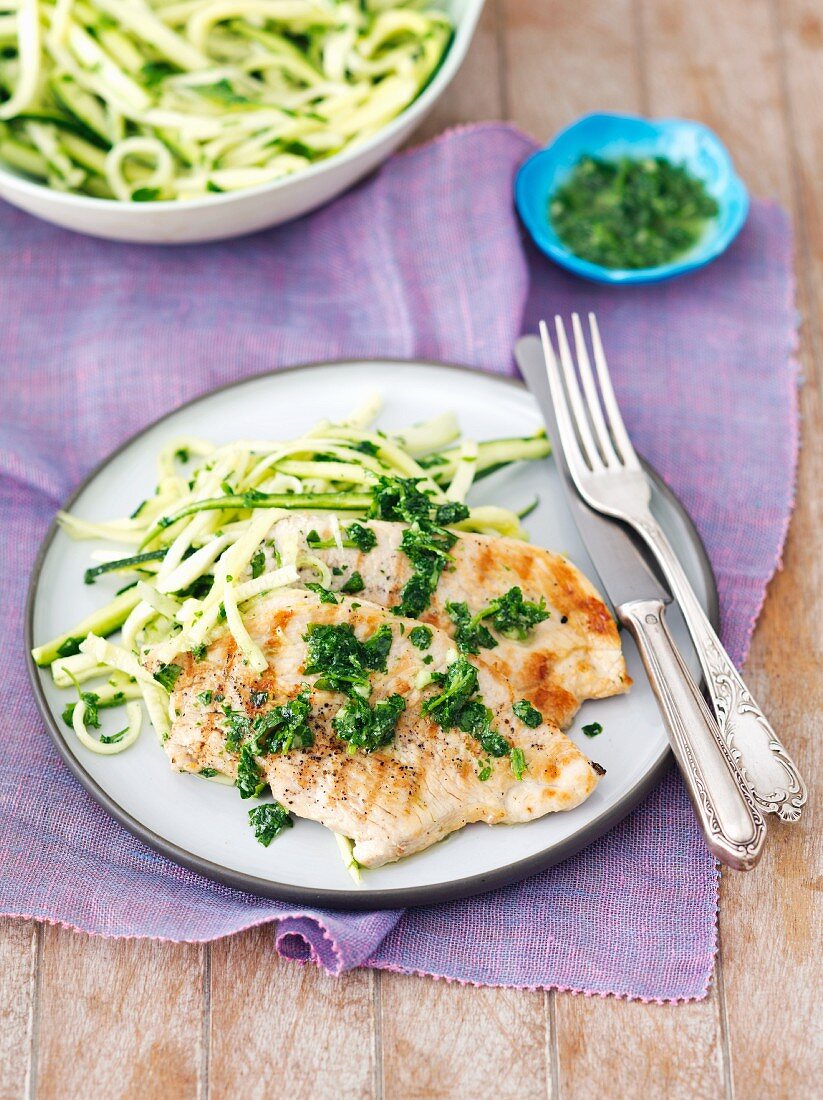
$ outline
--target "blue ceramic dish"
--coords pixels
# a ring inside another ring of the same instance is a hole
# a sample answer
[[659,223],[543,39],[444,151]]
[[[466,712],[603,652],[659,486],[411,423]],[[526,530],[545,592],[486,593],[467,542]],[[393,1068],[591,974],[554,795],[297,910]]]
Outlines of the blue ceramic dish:
[[[651,121],[634,116],[613,114],[592,114],[581,119],[560,133],[550,145],[532,155],[519,169],[515,183],[515,201],[520,217],[538,247],[556,263],[587,279],[610,284],[641,284],[666,280],[704,266],[720,255],[736,237],[746,220],[749,204],[747,189],[735,172],[730,156],[716,135],[706,127],[693,121],[674,119]],[[643,269],[609,269],[576,256],[559,239],[550,224],[548,214],[550,197],[569,174],[581,157],[588,154],[612,160],[622,157],[662,156],[675,163],[685,165],[692,174],[701,179],[718,204],[720,212],[708,225],[699,242],[687,253],[667,264]]]

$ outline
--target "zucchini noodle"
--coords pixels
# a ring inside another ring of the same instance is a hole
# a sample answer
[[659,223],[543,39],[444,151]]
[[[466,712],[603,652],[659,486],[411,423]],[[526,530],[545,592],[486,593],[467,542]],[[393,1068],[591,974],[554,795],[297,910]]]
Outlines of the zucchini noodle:
[[442,61],[453,36],[450,21],[426,0],[166,0],[0,0],[0,161],[55,188],[117,201],[186,201],[216,192],[242,189],[294,174],[367,138],[408,107],[424,89]]

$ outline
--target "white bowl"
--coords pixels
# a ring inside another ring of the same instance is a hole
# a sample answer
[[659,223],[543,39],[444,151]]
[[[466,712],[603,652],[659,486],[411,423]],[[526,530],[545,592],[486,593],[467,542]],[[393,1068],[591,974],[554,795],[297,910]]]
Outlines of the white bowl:
[[60,226],[102,238],[148,243],[190,243],[236,237],[287,221],[316,208],[341,193],[384,161],[422,120],[450,83],[466,55],[485,0],[439,0],[438,5],[450,15],[455,27],[454,39],[438,72],[420,96],[407,109],[369,139],[290,177],[235,192],[210,195],[182,202],[131,203],[60,192],[0,165],[0,196],[16,206]]

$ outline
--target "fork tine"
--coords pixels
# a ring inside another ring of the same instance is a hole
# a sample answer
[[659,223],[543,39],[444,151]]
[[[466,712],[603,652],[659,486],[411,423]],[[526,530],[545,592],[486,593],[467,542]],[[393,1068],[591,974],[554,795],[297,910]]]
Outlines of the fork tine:
[[575,311],[572,315],[572,322],[577,358],[577,363],[590,418],[597,438],[601,455],[607,467],[614,467],[621,464],[621,460],[615,449],[604,419],[600,401],[594,379],[585,339],[579,315]]
[[609,421],[612,438],[625,465],[640,469],[640,463],[625,427],[613,389],[595,313],[589,312],[589,322],[596,368],[606,414]]
[[604,463],[596,446],[586,412],[564,326],[562,317],[555,315],[555,322],[560,358],[571,410],[583,452],[589,466],[593,470],[603,469]]
[[560,370],[545,321],[541,321],[539,326],[551,396],[562,448],[569,471],[574,480],[588,468],[581,450],[562,381]]

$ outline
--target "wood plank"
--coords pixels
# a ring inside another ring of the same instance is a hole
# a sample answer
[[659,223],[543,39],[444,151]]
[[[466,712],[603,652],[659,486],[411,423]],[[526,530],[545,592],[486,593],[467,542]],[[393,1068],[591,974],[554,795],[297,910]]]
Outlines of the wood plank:
[[[822,227],[810,224],[811,190],[803,201],[805,181],[816,186],[823,163],[823,79],[821,75],[820,20],[809,4],[786,5],[787,47],[793,53],[784,78],[792,83],[800,126],[793,140],[787,120],[771,0],[737,0],[720,5],[704,0],[685,5],[673,0],[646,5],[650,100],[657,111],[697,115],[720,132],[755,193],[776,195],[792,208],[798,228],[801,302],[810,318],[803,340],[804,372],[808,380],[801,397],[805,438],[798,484],[798,503],[785,556],[785,569],[773,582],[747,667],[747,678],[808,778],[813,778],[818,739],[817,719],[823,700],[820,677],[823,570],[817,548],[823,518],[818,489],[823,476],[822,413],[812,334],[819,330],[819,303],[813,311],[808,251],[823,253]],[[820,987],[820,971],[811,937],[815,915],[814,868],[820,869],[820,842],[814,839],[815,804],[800,827],[772,825],[766,853],[758,869],[750,875],[724,875],[721,890],[721,922],[731,1078],[738,1096],[804,1094],[820,1056],[816,992]],[[792,159],[796,148],[801,152],[800,186],[792,180]],[[775,1032],[776,1012],[780,1019],[779,1040]]]
[[281,1093],[291,1100],[320,1100],[327,1097],[347,1100],[374,1095],[376,1064],[375,1050],[377,1037],[374,1010],[374,974],[360,970],[339,978],[331,978],[312,964],[302,965],[279,958],[273,945],[274,926],[268,925],[219,941],[212,945],[210,1012],[210,1094],[216,1098],[241,1096],[250,1100]]
[[511,119],[541,142],[582,114],[602,109],[636,111],[643,106],[643,89],[632,0],[612,0],[608,3],[586,0],[570,3],[565,0],[505,0],[506,101]]
[[725,1091],[719,996],[714,986],[707,1000],[683,1005],[651,1005],[608,998],[558,996],[556,1003],[558,1034],[561,1038],[559,1070],[559,1095],[585,1100],[619,1096],[623,1100],[689,1100],[722,1096]]
[[36,965],[39,930],[34,922],[0,917],[0,1097],[22,1097],[28,1090],[29,1071],[33,1028],[36,978]]
[[504,114],[501,86],[498,23],[498,0],[487,0],[467,56],[449,88],[411,139],[411,144],[417,144],[438,134],[446,128],[475,121],[501,118]]
[[116,1098],[120,1100],[187,1100],[198,1096],[202,1058],[204,949],[194,945],[161,943],[156,941],[102,939],[46,925],[43,938],[35,1089],[38,1100],[96,1097]]
[[546,999],[542,993],[507,989],[478,988],[386,972],[381,975],[381,1025],[383,1060],[383,1095],[386,1100],[442,1100],[493,1095],[500,1100],[528,1100],[532,1097],[545,1097],[549,1091],[545,1054],[547,1027]]
[[[798,479],[798,504],[784,556],[784,569],[775,579],[755,640],[751,662],[754,685],[787,738],[797,762],[811,782],[820,772],[818,716],[823,705],[823,688],[819,672],[823,655],[823,563],[818,549],[823,516],[820,486],[823,475],[823,350],[820,334],[823,317],[823,226],[817,197],[823,160],[823,14],[818,3],[788,2],[774,6],[788,125],[788,146],[793,173],[794,214],[797,226],[799,302],[804,319],[801,348],[805,384],[801,392],[803,441]],[[776,831],[756,877],[726,883],[722,896],[726,907],[724,931],[729,989],[730,1036],[733,1075],[739,1095],[804,1095],[818,1075],[823,1039],[818,1003],[823,976],[816,930],[823,919],[821,900],[823,845],[819,827],[821,795],[814,787],[801,825]],[[779,1041],[775,1041],[775,1019],[779,1019]]]

